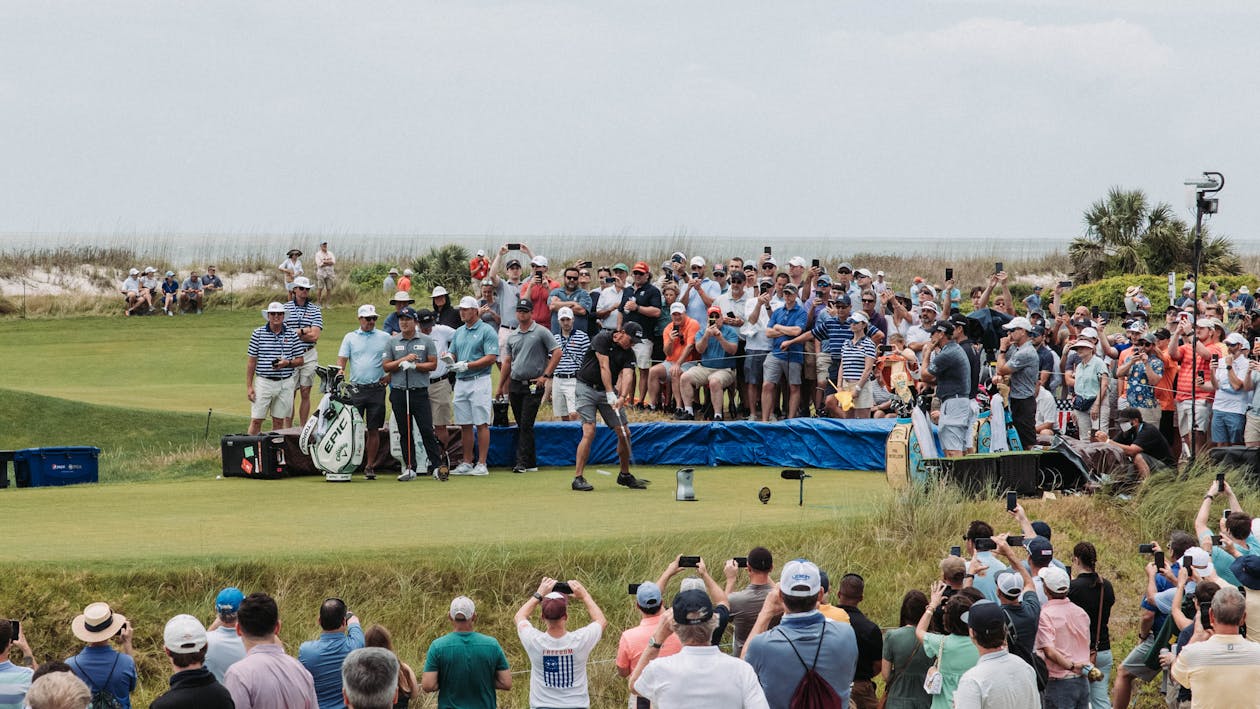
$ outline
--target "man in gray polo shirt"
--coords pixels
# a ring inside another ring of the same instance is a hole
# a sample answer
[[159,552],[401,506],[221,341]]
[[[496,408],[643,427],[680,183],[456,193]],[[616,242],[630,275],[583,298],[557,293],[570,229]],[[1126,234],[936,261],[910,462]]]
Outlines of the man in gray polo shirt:
[[960,345],[953,340],[955,326],[947,321],[940,321],[932,327],[929,341],[925,344],[922,354],[926,367],[921,371],[922,380],[926,383],[936,385],[936,394],[940,402],[939,438],[946,457],[962,457],[968,447],[968,434],[975,416],[969,396],[970,384],[970,362]]
[[393,410],[406,460],[402,474],[397,477],[400,482],[415,479],[417,472],[414,457],[413,431],[418,427],[428,461],[427,472],[440,480],[445,480],[448,472],[443,451],[435,435],[428,391],[430,375],[438,366],[438,349],[432,338],[420,332],[417,326],[418,314],[412,307],[405,307],[397,312],[400,331],[399,337],[390,340],[383,364],[384,370],[391,375],[389,400]]
[[518,428],[518,436],[513,473],[521,473],[537,470],[534,440],[534,424],[545,390],[546,380],[551,378],[561,358],[561,347],[551,332],[533,321],[533,305],[529,299],[522,298],[515,303],[517,329],[508,337],[502,360],[502,374],[498,388],[498,396],[508,397]]
[[1030,340],[1030,333],[1034,327],[1026,317],[1016,317],[1002,327],[1009,333],[1000,341],[997,356],[997,373],[1008,377],[1010,392],[1009,408],[1013,423],[1023,448],[1028,451],[1036,442],[1035,420],[1036,414],[1036,390],[1038,382],[1040,358]]

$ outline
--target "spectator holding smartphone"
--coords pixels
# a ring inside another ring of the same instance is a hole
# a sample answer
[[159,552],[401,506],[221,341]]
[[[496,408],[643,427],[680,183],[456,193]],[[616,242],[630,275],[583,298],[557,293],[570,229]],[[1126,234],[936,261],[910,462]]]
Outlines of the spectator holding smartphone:
[[[83,612],[72,620],[71,629],[75,637],[87,644],[82,651],[66,660],[74,673],[94,692],[109,692],[124,709],[131,709],[130,695],[137,687],[137,674],[132,643],[134,630],[125,616],[114,612],[107,602],[95,602],[85,607]],[[120,644],[121,652],[110,646],[114,640]]]
[[[582,584],[575,580],[562,585],[553,578],[543,577],[536,591],[518,610],[514,618],[520,640],[531,662],[530,707],[590,707],[587,674],[587,661],[607,624],[604,614]],[[559,591],[567,591],[584,604],[591,619],[590,624],[571,632],[567,629],[568,595]],[[535,608],[540,608],[546,631],[539,630],[531,624],[530,618]]]
[[[23,706],[23,700],[31,684],[33,672],[38,667],[28,643],[18,623],[0,619],[0,706]],[[10,660],[10,653],[15,647],[21,650],[24,657],[30,660],[31,668],[15,664]]]

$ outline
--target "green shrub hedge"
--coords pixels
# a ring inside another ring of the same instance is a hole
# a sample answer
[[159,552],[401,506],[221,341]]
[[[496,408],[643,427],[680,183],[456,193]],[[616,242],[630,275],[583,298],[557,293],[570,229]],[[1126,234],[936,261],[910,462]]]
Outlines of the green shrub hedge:
[[[1169,305],[1166,275],[1130,275],[1111,277],[1085,285],[1074,287],[1065,294],[1062,301],[1069,309],[1081,306],[1097,306],[1101,310],[1113,312],[1124,312],[1124,294],[1127,288],[1134,285],[1141,285],[1152,304],[1152,313],[1162,313]],[[1219,284],[1218,293],[1223,300],[1231,289],[1245,285],[1249,287],[1254,294],[1260,280],[1251,275],[1233,276],[1205,276],[1200,277],[1200,296],[1207,292],[1210,283]],[[1184,276],[1179,276],[1177,285],[1178,291],[1184,280]]]

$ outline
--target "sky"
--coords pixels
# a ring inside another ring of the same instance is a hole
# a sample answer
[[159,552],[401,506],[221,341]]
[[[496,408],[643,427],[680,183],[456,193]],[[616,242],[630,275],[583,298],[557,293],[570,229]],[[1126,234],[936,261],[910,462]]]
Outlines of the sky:
[[1167,0],[929,0],[790,2],[660,2],[435,0],[334,2],[277,0],[0,2],[0,232],[195,231],[646,235],[1070,238],[1082,232],[1081,212],[1114,185],[1142,189],[1189,218],[1182,181],[1205,170],[1220,170],[1228,179],[1212,229],[1239,239],[1260,238],[1260,143],[1252,135],[1260,107],[1254,39],[1260,26],[1260,3],[1244,0],[1192,3]]

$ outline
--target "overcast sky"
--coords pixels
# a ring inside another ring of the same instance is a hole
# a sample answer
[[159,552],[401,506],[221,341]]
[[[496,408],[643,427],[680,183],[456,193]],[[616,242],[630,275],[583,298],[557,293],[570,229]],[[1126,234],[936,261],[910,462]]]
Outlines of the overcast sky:
[[1260,238],[1257,39],[1260,4],[1250,0],[1191,3],[1169,0],[935,0],[785,2],[415,1],[0,1],[0,231],[212,230],[544,234],[696,234],[866,237],[987,236],[1066,238],[1079,234],[1082,210],[1112,185],[1139,188],[1185,212],[1182,180],[1205,169],[1220,170],[1229,179],[1214,228],[1238,238]]

